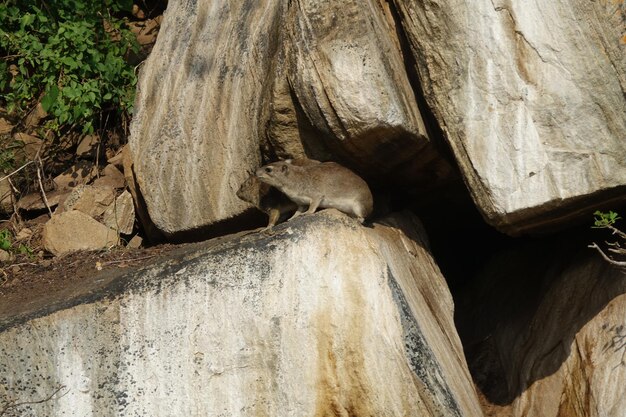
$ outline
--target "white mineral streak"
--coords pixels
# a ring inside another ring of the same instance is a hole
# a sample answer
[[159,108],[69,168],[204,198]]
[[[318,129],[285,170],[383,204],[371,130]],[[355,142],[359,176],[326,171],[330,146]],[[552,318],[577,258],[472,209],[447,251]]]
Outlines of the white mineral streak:
[[490,222],[506,231],[514,233],[535,227],[533,223],[560,216],[551,209],[570,209],[576,201],[597,193],[587,205],[600,205],[615,197],[615,188],[626,185],[626,56],[622,40],[624,5],[615,2],[555,1],[436,0],[425,2],[396,1],[416,59],[427,99],[444,130],[458,160],[475,200]]
[[0,391],[20,402],[47,397],[61,384],[65,387],[52,400],[23,407],[24,415],[69,416],[105,415],[186,416],[327,416],[331,415],[422,416],[482,416],[453,322],[453,304],[444,280],[427,250],[417,223],[398,216],[390,222],[406,229],[406,234],[396,227],[377,225],[371,230],[333,211],[295,221],[270,239],[261,235],[221,246],[206,248],[128,275],[126,289],[113,298],[83,304],[21,323],[0,332]]

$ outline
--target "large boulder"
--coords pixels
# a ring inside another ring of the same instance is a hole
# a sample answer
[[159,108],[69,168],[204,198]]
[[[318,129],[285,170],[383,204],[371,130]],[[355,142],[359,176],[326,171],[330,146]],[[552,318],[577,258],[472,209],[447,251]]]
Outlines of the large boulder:
[[536,2],[480,0],[451,1],[447,0],[415,1],[393,0],[409,42],[426,98],[454,153],[475,201],[489,222],[507,233],[516,234],[548,228],[610,201],[625,198],[626,170],[626,57],[623,42],[623,7],[614,2],[592,2],[585,0]]
[[426,247],[426,240],[417,221],[409,216],[395,216],[369,229],[333,210],[277,226],[272,237],[260,234],[225,238],[174,250],[167,257],[137,270],[106,270],[85,276],[80,288],[45,294],[47,298],[9,307],[0,303],[0,386],[25,415],[61,416],[110,415],[190,416],[195,415],[245,416],[254,415],[287,416],[482,416],[453,321],[453,303],[445,282]]
[[585,247],[584,240],[565,236],[501,253],[489,262],[470,291],[460,299],[457,309],[457,322],[473,375],[484,396],[486,409],[495,417],[552,417],[563,416],[622,417],[626,408],[624,389],[626,382],[626,274],[608,264],[595,252]]
[[[438,160],[430,155],[433,151],[406,69],[393,19],[378,1],[295,0],[289,9],[285,26],[284,69],[278,66],[268,132],[276,150],[290,149],[284,138],[293,136],[302,142],[301,147],[313,155],[320,154],[321,159],[329,158],[317,148],[326,149],[335,159],[341,158],[367,176],[378,177],[394,172],[393,180],[406,181],[415,180],[415,172],[436,170]],[[309,134],[289,135],[289,129],[276,129],[300,120],[297,127]],[[293,99],[295,103],[291,106],[286,105]],[[316,133],[307,132],[306,128]]]
[[262,106],[271,78],[270,72],[277,47],[277,33],[286,3],[267,0],[246,2],[200,0],[191,2],[176,0],[169,2],[158,39],[141,72],[129,143],[137,181],[153,222],[164,233],[170,235],[203,227],[242,213],[249,206],[237,198],[236,192],[251,170],[259,166],[259,129]]

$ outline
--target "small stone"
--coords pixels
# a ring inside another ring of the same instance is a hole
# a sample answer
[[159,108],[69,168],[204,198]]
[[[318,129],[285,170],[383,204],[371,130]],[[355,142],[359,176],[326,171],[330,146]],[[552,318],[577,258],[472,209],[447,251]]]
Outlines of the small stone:
[[18,241],[26,240],[32,236],[33,235],[33,231],[31,229],[27,228],[22,228],[16,235],[15,239]]
[[70,189],[79,185],[88,183],[96,176],[97,172],[96,165],[89,161],[82,160],[78,162],[72,167],[53,179],[59,189]]
[[44,110],[42,105],[39,102],[36,107],[27,115],[25,119],[24,124],[29,129],[40,125],[41,120],[47,117],[48,113]]
[[76,150],[76,155],[81,158],[92,158],[96,156],[99,144],[100,144],[100,139],[98,135],[86,135],[80,142]]
[[142,9],[141,10],[137,4],[133,4],[132,9],[132,14],[135,18],[140,19],[144,19],[145,17],[145,13]]
[[2,181],[0,181],[0,212],[4,213],[9,214],[13,213],[13,205],[14,197],[13,190],[7,179]]
[[128,243],[127,242],[126,248],[133,249],[137,249],[141,247],[143,243],[143,239],[140,235],[136,235],[132,237]]
[[94,218],[102,215],[113,202],[115,198],[115,190],[111,187],[105,186],[101,187],[89,185],[84,185],[75,188],[63,203],[62,208],[58,214],[72,210],[78,210]]
[[107,160],[108,163],[113,165],[117,167],[118,168],[122,168],[123,170],[123,161],[124,155],[123,151],[123,147],[121,151],[120,151],[115,155],[111,157]]
[[135,213],[133,200],[131,194],[125,190],[106,210],[103,216],[103,224],[115,230],[117,230],[122,234],[129,234],[132,232],[135,220]]
[[29,160],[34,160],[38,154],[44,142],[39,138],[35,136],[29,135],[25,133],[18,133],[14,135],[15,140],[21,142],[24,146],[16,152],[21,159]]
[[12,124],[4,118],[0,118],[0,134],[7,134],[11,132],[14,126],[13,124]]
[[4,250],[0,249],[0,262],[6,262],[10,261],[12,257],[10,253]]
[[108,186],[116,189],[120,189],[125,187],[125,180],[124,176],[121,171],[112,164],[108,164],[104,169],[100,178],[96,179],[93,183],[94,186]]
[[54,215],[51,220],[46,223],[43,229],[43,242],[45,249],[57,256],[67,253],[82,250],[95,250],[108,248],[117,244],[118,240],[117,233],[113,230],[95,220],[86,214],[76,210],[72,210],[58,215]]
[[[45,203],[40,192],[34,192],[26,195],[20,198],[16,204],[19,209],[29,211],[33,211],[46,209]],[[66,190],[55,190],[57,191],[46,192],[46,197],[48,204],[51,209],[57,206],[63,197],[64,198],[70,192]]]

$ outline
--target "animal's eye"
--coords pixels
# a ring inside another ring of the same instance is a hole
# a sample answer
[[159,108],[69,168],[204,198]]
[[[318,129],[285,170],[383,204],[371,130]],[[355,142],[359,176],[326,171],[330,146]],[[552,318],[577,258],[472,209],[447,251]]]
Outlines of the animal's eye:
[[269,173],[272,172],[272,168],[270,167],[266,167],[265,170],[265,172]]

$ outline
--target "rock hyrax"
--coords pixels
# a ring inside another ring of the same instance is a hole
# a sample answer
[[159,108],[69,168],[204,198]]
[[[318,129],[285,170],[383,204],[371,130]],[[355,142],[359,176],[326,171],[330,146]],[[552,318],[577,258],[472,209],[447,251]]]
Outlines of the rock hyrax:
[[372,213],[373,206],[373,198],[367,183],[357,175],[348,169],[334,162],[321,162],[313,160],[295,161],[287,160],[273,163],[263,166],[256,171],[256,176],[263,182],[277,188],[298,205],[298,210],[292,217],[296,217],[306,211],[306,214],[314,213],[317,208],[334,208],[357,218],[361,222]]
[[281,216],[293,212],[297,210],[298,206],[285,195],[275,188],[267,184],[262,182],[255,176],[251,175],[240,187],[236,195],[241,199],[250,203],[260,210],[266,213],[269,217],[268,224],[264,230],[271,229],[277,223]]

